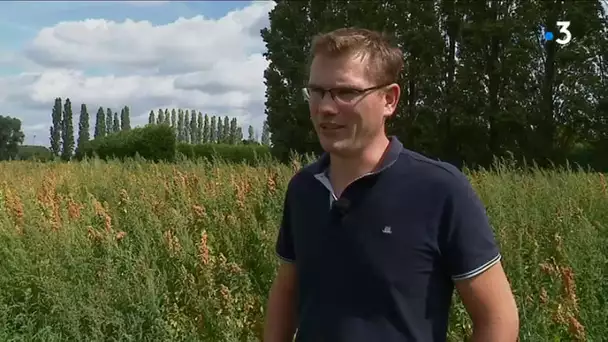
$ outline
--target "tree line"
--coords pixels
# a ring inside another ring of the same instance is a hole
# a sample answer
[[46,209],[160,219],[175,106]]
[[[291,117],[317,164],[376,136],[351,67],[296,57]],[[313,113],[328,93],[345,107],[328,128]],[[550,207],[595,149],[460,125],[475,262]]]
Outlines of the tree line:
[[[8,116],[0,116],[0,160],[16,159],[19,155],[22,159],[32,157],[47,159],[51,157],[57,157],[63,160],[71,160],[91,140],[90,131],[90,117],[86,104],[81,104],[79,117],[77,139],[74,132],[72,103],[69,97],[64,100],[57,96],[54,102],[51,115],[52,123],[49,129],[49,135],[50,146],[48,150],[49,157],[45,152],[46,148],[38,146],[21,146],[25,137],[20,119]],[[243,131],[236,118],[213,116],[192,110],[174,109],[158,109],[156,115],[153,109],[148,116],[148,125],[168,125],[174,130],[177,144],[224,144],[228,145],[245,144],[260,144],[264,146],[270,146],[271,142],[268,124],[264,122],[260,139],[252,124],[248,128],[248,137],[244,140]],[[93,133],[93,139],[98,140],[118,132],[131,131],[130,106],[124,106],[120,111],[120,115],[110,108],[99,107],[96,114]]]
[[[67,97],[64,103],[61,98],[57,97],[54,102],[51,115],[52,119],[52,126],[49,128],[50,152],[52,156],[61,158],[63,160],[70,160],[74,154],[83,148],[86,143],[90,141],[90,117],[86,104],[81,104],[78,126],[78,139],[75,141],[74,135],[72,101]],[[131,129],[129,108],[126,106],[121,109],[120,119],[117,113],[108,108],[105,112],[102,106],[98,108],[94,130],[94,138],[97,138],[121,131]]]
[[[158,109],[157,114],[152,110],[149,115],[148,125],[167,125],[174,129],[178,143],[199,144],[205,144],[212,143],[223,144],[258,143],[253,126],[249,125],[247,141],[243,139],[242,129],[235,118],[204,115],[199,111],[178,109]],[[69,160],[90,141],[90,119],[86,104],[81,104],[78,128],[78,137],[75,144],[74,134],[72,104],[68,97],[62,105],[62,100],[59,96],[55,101],[52,111],[52,125],[50,129],[50,154],[63,160]],[[100,139],[118,132],[131,130],[130,108],[124,105],[119,114],[110,108],[105,109],[100,106],[96,114],[93,139]],[[262,131],[261,144],[270,146],[270,136],[266,122]]]
[[[244,141],[242,128],[238,123],[236,118],[231,119],[227,116],[222,117],[218,116],[210,116],[193,110],[174,109],[168,110],[158,109],[156,113],[151,109],[148,119],[148,124],[165,124],[170,126],[175,129],[177,136],[177,142],[182,143],[203,144],[210,143],[235,144],[243,142],[248,143],[253,143],[260,140],[256,134],[252,125],[249,125],[248,132],[248,138]],[[264,121],[261,137],[261,143],[266,146],[270,146],[270,136],[268,126]]]
[[[261,31],[269,64],[264,76],[267,87],[266,112],[275,155],[285,160],[292,150],[300,153],[321,152],[309,118],[308,106],[300,91],[307,83],[308,52],[311,39],[315,34],[343,27],[361,27],[390,33],[404,52],[404,66],[400,82],[402,95],[399,107],[388,123],[388,131],[401,139],[407,147],[460,166],[489,166],[495,158],[514,156],[518,160],[535,161],[541,166],[563,163],[568,159],[608,170],[608,34],[607,16],[600,0],[582,1],[536,0],[466,1],[462,0],[402,1],[383,0],[370,2],[341,0],[315,1],[280,0],[270,13],[270,26]],[[566,37],[566,30],[572,35],[569,43],[561,45],[554,40]],[[553,32],[555,39],[545,40],[545,32]],[[569,21],[568,27],[558,26],[558,21]]]

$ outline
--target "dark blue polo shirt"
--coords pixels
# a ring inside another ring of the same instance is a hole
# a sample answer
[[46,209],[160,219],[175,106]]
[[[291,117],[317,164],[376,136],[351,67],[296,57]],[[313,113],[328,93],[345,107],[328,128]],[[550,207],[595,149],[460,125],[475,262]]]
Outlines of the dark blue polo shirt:
[[285,200],[283,217],[276,248],[279,256],[286,261],[295,262],[298,273],[298,329],[296,341],[306,342],[445,341],[448,323],[448,317],[455,281],[476,276],[500,260],[500,254],[483,206],[465,176],[457,169],[449,164],[432,160],[405,148],[394,136],[378,171],[360,178],[348,186],[337,202],[327,177],[329,158],[326,154],[316,162],[300,170],[290,181]]

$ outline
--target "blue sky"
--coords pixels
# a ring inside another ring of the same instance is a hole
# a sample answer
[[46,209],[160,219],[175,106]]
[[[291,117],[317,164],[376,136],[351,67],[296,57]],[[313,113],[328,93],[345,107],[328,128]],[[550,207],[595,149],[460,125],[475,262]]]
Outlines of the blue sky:
[[[48,26],[52,26],[61,21],[77,21],[86,18],[100,18],[120,22],[130,19],[138,21],[143,20],[149,21],[156,25],[163,25],[173,22],[176,18],[183,17],[187,18],[200,15],[215,19],[220,18],[230,11],[245,7],[251,3],[250,1],[172,1],[169,5],[161,1],[139,1],[140,3],[116,1],[12,1],[0,0],[0,51],[9,52],[16,52],[36,36],[40,29]],[[0,75],[23,72],[23,67],[0,65]]]
[[[27,143],[32,143],[33,135],[37,136],[36,143],[47,144],[41,137],[47,135],[51,109],[54,97],[70,97],[74,104],[85,103],[89,106],[118,107],[123,104],[135,107],[135,111],[142,119],[135,123],[142,123],[146,113],[155,108],[186,107],[236,116],[243,125],[252,124],[257,129],[263,120],[263,82],[262,73],[265,65],[262,60],[263,44],[259,35],[247,35],[246,32],[259,32],[261,23],[267,23],[267,13],[273,7],[273,2],[227,1],[106,1],[65,1],[61,2],[41,1],[0,1],[0,115],[11,115],[22,119]],[[245,83],[250,84],[249,90],[238,86],[234,80],[244,75],[232,71],[249,64],[252,76]],[[225,93],[211,101],[210,83],[220,84]],[[128,95],[112,94],[106,89],[123,85]],[[159,84],[156,88],[149,85],[152,79]],[[85,22],[90,19],[98,19],[95,25]],[[191,88],[179,88],[185,81]],[[126,19],[139,24],[128,26]],[[197,58],[197,51],[206,52]],[[176,55],[162,49],[176,51]],[[112,86],[100,86],[105,82]]]

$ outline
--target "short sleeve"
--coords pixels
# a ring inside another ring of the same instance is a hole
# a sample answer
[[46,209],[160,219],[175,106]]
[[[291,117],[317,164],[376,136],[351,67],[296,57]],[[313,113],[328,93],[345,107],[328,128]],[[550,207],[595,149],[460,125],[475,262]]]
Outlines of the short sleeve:
[[282,218],[280,224],[279,231],[276,243],[276,252],[280,259],[287,262],[294,262],[296,258],[295,253],[293,238],[292,228],[290,216],[289,188],[286,193],[283,208]]
[[474,277],[482,273],[489,268],[500,261],[501,257],[485,208],[480,199],[465,176],[461,173],[457,173],[455,177],[451,177],[447,185],[448,192],[444,205],[441,223],[441,241],[440,245],[441,251],[450,273],[451,278],[455,281]]

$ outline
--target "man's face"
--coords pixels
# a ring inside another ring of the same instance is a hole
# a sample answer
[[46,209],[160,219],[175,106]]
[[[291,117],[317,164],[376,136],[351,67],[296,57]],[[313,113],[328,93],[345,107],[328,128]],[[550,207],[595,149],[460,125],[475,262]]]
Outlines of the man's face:
[[[313,60],[311,67],[308,87],[310,116],[315,129],[324,150],[330,153],[343,156],[351,156],[356,154],[376,138],[384,134],[384,119],[393,113],[399,98],[400,88],[395,84],[377,89],[362,91],[371,87],[379,87],[384,85],[377,84],[366,69],[367,61],[355,56],[329,57],[318,55]],[[328,91],[333,88],[335,100]]]

